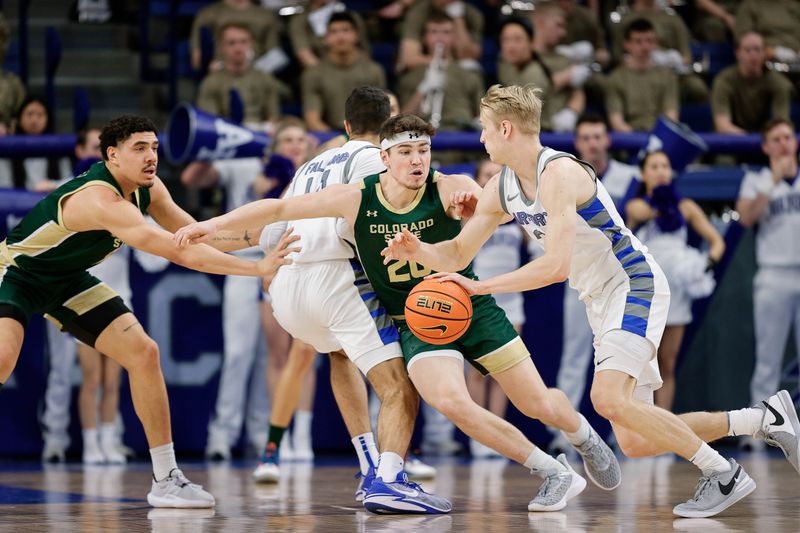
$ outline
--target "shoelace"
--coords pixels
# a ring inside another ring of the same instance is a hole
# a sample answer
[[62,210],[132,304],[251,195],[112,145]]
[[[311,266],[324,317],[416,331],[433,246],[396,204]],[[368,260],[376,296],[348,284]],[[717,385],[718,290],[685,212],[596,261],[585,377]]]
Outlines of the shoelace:
[[551,482],[552,478],[551,475],[549,475],[545,477],[544,481],[539,490],[539,494],[543,497],[547,497],[549,495],[551,486]]
[[697,502],[702,496],[705,491],[710,485],[710,481],[711,481],[710,477],[704,477],[701,477],[697,484],[695,489],[695,493],[691,501]]

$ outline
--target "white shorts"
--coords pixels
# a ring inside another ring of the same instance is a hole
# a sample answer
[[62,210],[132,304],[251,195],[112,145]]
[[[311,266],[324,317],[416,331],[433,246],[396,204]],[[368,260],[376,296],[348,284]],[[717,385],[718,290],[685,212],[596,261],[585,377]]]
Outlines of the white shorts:
[[376,364],[395,358],[403,358],[397,331],[386,311],[379,303],[371,286],[360,270],[357,276],[348,259],[311,264],[296,264],[282,267],[271,283],[269,292],[275,318],[290,335],[311,345],[318,351],[324,353],[341,350],[356,364],[365,376]]
[[[670,302],[670,294],[665,276],[657,266],[653,265],[653,292],[646,294],[639,292],[631,292],[628,278],[624,273],[607,283],[600,295],[586,297],[587,315],[594,337],[595,359],[595,372],[608,369],[619,370],[637,379],[637,386],[647,386],[657,390],[662,384],[656,356],[668,315]],[[646,302],[646,306],[636,305],[637,302]],[[609,332],[615,333],[608,337]]]

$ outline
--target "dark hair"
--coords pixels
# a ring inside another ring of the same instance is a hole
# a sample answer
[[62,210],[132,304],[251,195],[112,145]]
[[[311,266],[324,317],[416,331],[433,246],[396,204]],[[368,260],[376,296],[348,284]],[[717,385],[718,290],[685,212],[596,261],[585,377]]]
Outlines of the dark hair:
[[501,23],[497,33],[498,37],[500,35],[506,26],[512,25],[517,25],[521,27],[525,32],[530,40],[534,39],[533,38],[533,30],[529,21],[525,19],[518,17],[510,17],[501,22]]
[[663,150],[655,150],[646,152],[639,162],[639,168],[643,171],[649,158],[656,154],[660,154],[664,155],[671,164],[671,160],[668,154]]
[[251,39],[255,39],[251,28],[247,25],[241,22],[237,21],[228,21],[221,25],[218,29],[215,36],[217,40],[221,42],[224,34],[227,30],[231,28],[235,28],[240,29],[246,31],[249,35]]
[[603,116],[597,113],[589,112],[580,115],[576,123],[575,131],[583,124],[603,124],[608,130],[608,125],[606,121]]
[[405,131],[428,135],[432,137],[436,131],[434,127],[423,119],[415,115],[407,114],[400,114],[387,120],[380,129],[379,135],[381,140],[387,139]]
[[133,134],[141,132],[149,132],[158,133],[157,129],[152,121],[148,118],[142,116],[132,115],[124,115],[114,119],[103,128],[100,135],[101,149],[103,159],[107,161],[108,157],[107,149],[112,146],[115,147],[129,138]]
[[355,18],[350,11],[343,11],[339,12],[336,12],[331,15],[326,28],[330,28],[333,23],[338,22],[345,22],[349,23],[354,31],[358,31],[358,29]]
[[[30,133],[20,130],[21,124],[21,118],[24,111],[31,103],[38,103],[44,107],[47,118],[45,128],[43,133],[52,133],[52,123],[50,111],[44,99],[35,95],[29,95],[23,101],[16,112],[15,131],[15,135],[27,135]],[[15,188],[25,189],[26,185],[27,177],[27,172],[24,165],[25,157],[15,157],[11,159],[12,173],[12,181]],[[60,177],[58,157],[51,156],[46,158],[47,162],[47,179],[59,179]]]
[[771,130],[781,125],[786,125],[790,127],[794,133],[795,127],[792,121],[784,118],[773,118],[765,124],[761,131],[762,141],[766,140],[767,135],[771,132]]
[[642,18],[637,18],[632,21],[625,27],[624,34],[624,40],[629,40],[633,33],[642,33],[651,31],[655,32],[655,27],[648,19]]
[[[650,157],[656,154],[660,154],[664,155],[667,159],[671,167],[671,159],[667,153],[663,150],[654,150],[652,151],[647,151],[643,157],[639,161],[638,165],[641,171],[643,172],[646,164]],[[645,183],[644,179],[641,179],[638,187],[634,196],[638,198],[643,198],[647,196],[647,187]],[[673,177],[674,175],[674,169],[673,171]]]
[[439,24],[448,22],[453,23],[455,22],[453,18],[444,11],[437,9],[432,9],[425,21],[426,26],[429,23],[435,23]]
[[46,102],[43,98],[36,95],[28,95],[22,102],[17,110],[15,125],[15,134],[20,135],[28,134],[28,132],[20,131],[21,123],[21,118],[24,111],[31,103],[38,103],[43,107],[44,107],[47,119],[44,131],[46,133],[51,133],[51,114]]
[[352,90],[345,103],[345,119],[350,125],[352,134],[359,135],[379,132],[381,127],[391,115],[389,98],[385,90],[377,87],[369,86],[363,86]]

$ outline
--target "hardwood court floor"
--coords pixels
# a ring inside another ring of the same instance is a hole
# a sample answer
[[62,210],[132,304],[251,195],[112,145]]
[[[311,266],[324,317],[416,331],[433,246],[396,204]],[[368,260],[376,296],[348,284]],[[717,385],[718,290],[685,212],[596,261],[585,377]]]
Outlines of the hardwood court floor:
[[714,519],[681,519],[672,515],[672,506],[691,497],[698,478],[697,470],[686,462],[657,459],[623,461],[623,485],[611,494],[591,485],[561,512],[528,514],[526,507],[540,482],[519,466],[498,461],[439,462],[437,479],[422,485],[453,500],[454,513],[443,516],[377,516],[366,512],[354,499],[354,466],[325,466],[295,463],[282,466],[284,477],[278,485],[254,485],[250,479],[252,464],[216,465],[202,463],[183,465],[189,478],[211,490],[218,500],[215,510],[151,509],[144,500],[149,487],[149,465],[143,463],[122,467],[42,466],[32,463],[5,463],[0,466],[0,531],[28,532],[95,531],[115,531],[167,533],[259,531],[287,531],[424,532],[457,531],[461,533],[523,531],[580,533],[584,532],[737,531],[757,531],[764,533],[800,531],[800,477],[780,454],[741,455],[741,463],[758,485],[755,493]]

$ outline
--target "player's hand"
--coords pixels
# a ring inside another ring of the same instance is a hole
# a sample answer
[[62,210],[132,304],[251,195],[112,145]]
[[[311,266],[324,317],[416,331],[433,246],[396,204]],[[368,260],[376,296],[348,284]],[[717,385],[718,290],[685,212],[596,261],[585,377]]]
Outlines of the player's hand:
[[407,260],[412,258],[419,250],[421,246],[421,241],[416,236],[406,229],[403,229],[402,232],[396,234],[392,239],[387,242],[387,246],[381,251],[381,255],[384,256],[383,264],[385,265],[394,260]]
[[279,242],[263,259],[258,262],[258,267],[262,277],[264,286],[268,287],[281,266],[293,263],[292,259],[286,257],[290,254],[301,251],[301,247],[290,247],[291,244],[299,240],[300,236],[292,234],[294,228],[290,227],[283,234]]
[[469,296],[480,294],[480,282],[468,278],[456,273],[445,273],[439,272],[426,276],[425,279],[429,279],[439,281],[439,282],[452,281],[458,284],[466,291]]
[[173,238],[179,246],[185,246],[191,244],[195,244],[207,242],[216,235],[218,228],[213,218],[205,221],[193,223],[183,227],[176,231]]
[[469,191],[457,191],[450,194],[450,206],[453,208],[455,217],[465,220],[471,218],[474,214],[477,206],[478,200],[476,195]]

